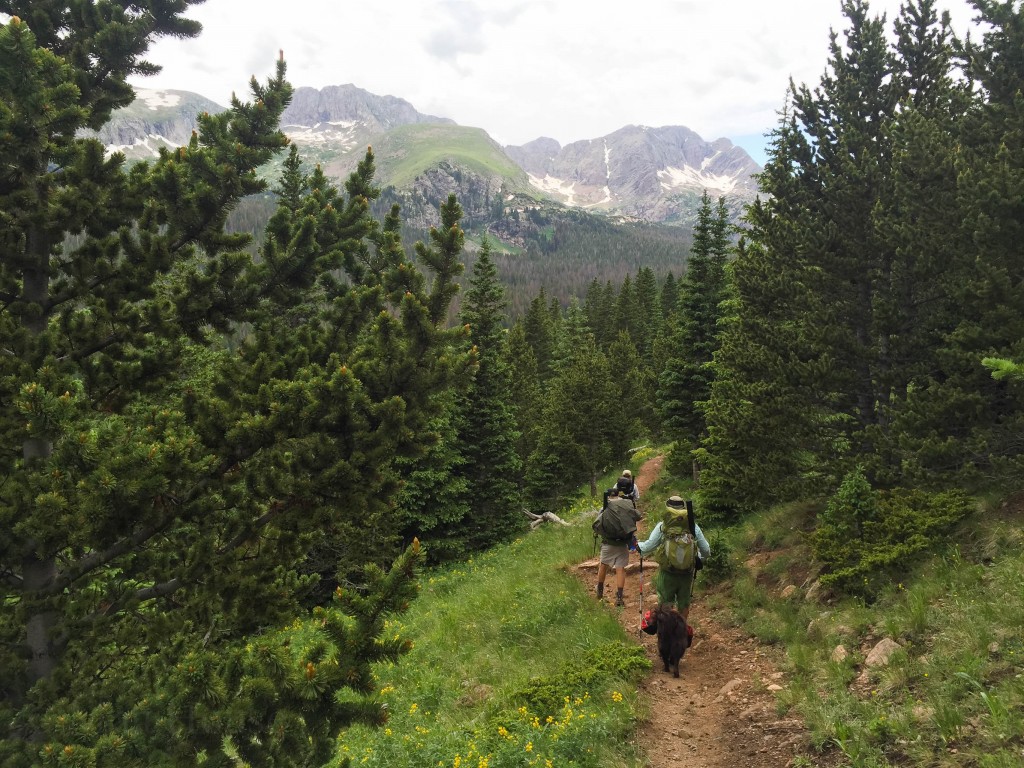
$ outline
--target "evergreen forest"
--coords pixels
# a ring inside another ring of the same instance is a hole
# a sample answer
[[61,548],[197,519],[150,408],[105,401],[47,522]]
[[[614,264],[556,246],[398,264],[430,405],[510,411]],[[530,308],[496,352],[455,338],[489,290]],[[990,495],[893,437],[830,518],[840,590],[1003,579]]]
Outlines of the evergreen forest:
[[[870,606],[976,518],[980,498],[1010,498],[1024,480],[1024,14],[1020,0],[969,0],[980,20],[978,38],[957,39],[935,0],[907,0],[894,20],[875,15],[865,0],[842,0],[846,26],[831,36],[828,67],[817,84],[792,83],[780,108],[758,199],[734,227],[724,201],[705,194],[691,236],[600,228],[569,243],[556,222],[537,222],[544,237],[522,254],[507,253],[478,231],[469,250],[461,205],[453,195],[439,204],[438,225],[412,245],[398,204],[388,205],[375,181],[372,150],[341,186],[306,164],[277,126],[292,92],[283,58],[224,113],[202,116],[189,144],[133,166],[87,135],[135,97],[127,78],[157,70],[145,57],[156,39],[196,37],[202,30],[184,14],[200,0],[0,2],[0,314],[0,766],[311,766],[348,764],[339,736],[388,727],[389,710],[375,671],[408,655],[418,639],[400,621],[426,580],[442,598],[450,577],[534,536],[554,563],[557,539],[530,529],[530,513],[564,515],[599,498],[609,475],[656,446],[710,528],[738,528],[788,505],[801,505],[801,536],[830,594]],[[258,236],[235,218],[256,200],[269,208]],[[581,749],[572,765],[614,765],[617,756]],[[1019,755],[1023,730],[1005,726],[1007,755]],[[259,172],[275,156],[284,170],[270,183]],[[558,617],[534,615],[524,637]],[[636,658],[623,649],[617,666],[633,670]],[[551,699],[531,682],[529,702]],[[890,765],[847,756],[849,765]]]

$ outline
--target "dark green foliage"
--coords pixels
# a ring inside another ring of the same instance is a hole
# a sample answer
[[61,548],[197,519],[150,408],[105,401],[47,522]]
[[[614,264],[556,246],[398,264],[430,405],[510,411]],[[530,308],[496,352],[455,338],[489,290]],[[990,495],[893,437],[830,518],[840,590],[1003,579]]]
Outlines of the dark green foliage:
[[976,90],[953,78],[955,48],[931,0],[908,2],[896,22],[894,44],[887,43],[882,21],[871,16],[864,2],[843,3],[848,22],[844,44],[834,36],[829,70],[817,88],[794,87],[760,183],[768,196],[747,209],[749,229],[734,268],[736,297],[714,364],[716,372],[708,414],[709,433],[699,456],[706,469],[702,482],[710,505],[725,510],[798,498],[814,490],[834,488],[853,465],[861,465],[871,482],[884,488],[916,484],[938,490],[952,483],[980,483],[1020,464],[1021,392],[1000,388],[979,363],[986,356],[1018,357],[1024,335],[1023,285],[1011,263],[1019,259],[1019,181],[1024,147],[1001,99],[1021,82],[1020,66],[995,51],[1019,47],[1020,11],[998,3],[978,5],[995,28],[963,51]]
[[973,512],[970,499],[960,491],[949,491],[933,494],[919,490],[896,489],[889,491],[874,491],[861,471],[849,473],[820,516],[811,540],[813,554],[826,569],[821,582],[851,594],[872,597],[884,586],[896,580],[913,566],[915,557],[936,549],[953,526]]
[[[509,313],[512,318],[520,318],[528,311],[529,301],[542,290],[565,306],[574,297],[581,297],[593,281],[620,285],[626,274],[634,274],[647,267],[660,279],[671,270],[679,275],[692,239],[688,228],[660,224],[614,223],[601,216],[573,210],[540,214],[551,222],[554,236],[544,245],[539,239],[528,243],[525,253],[494,252],[493,256],[499,277],[507,290],[510,302]],[[495,236],[502,236],[499,223],[490,227]]]
[[528,457],[536,446],[536,440],[541,418],[541,388],[536,357],[532,348],[528,343],[522,323],[517,323],[508,331],[503,348],[503,353],[509,372],[509,401],[518,434],[516,445],[516,454],[521,457]]
[[736,571],[736,564],[733,558],[733,549],[728,539],[717,529],[713,529],[709,532],[703,525],[701,530],[705,535],[711,550],[711,556],[703,560],[703,568],[698,574],[697,578],[703,582],[716,583],[722,582],[732,578]]
[[531,507],[535,509],[550,509],[558,504],[561,497],[571,492],[584,479],[590,479],[592,496],[597,494],[596,479],[612,461],[623,455],[630,439],[629,426],[618,419],[618,400],[620,393],[615,372],[608,358],[595,347],[592,339],[588,339],[557,371],[546,386],[537,433],[536,446],[527,461],[526,486]]
[[465,480],[467,497],[472,509],[471,528],[466,534],[468,551],[481,550],[523,531],[526,518],[522,513],[519,485],[521,462],[515,448],[519,437],[510,396],[512,389],[510,373],[503,351],[503,325],[506,302],[490,254],[489,246],[486,240],[475,265],[460,316],[468,328],[469,341],[478,361],[472,384],[460,403],[464,421],[456,435],[466,460],[454,476]]
[[618,336],[608,347],[607,355],[618,390],[618,405],[614,414],[615,422],[631,437],[653,434],[658,431],[660,424],[655,406],[655,375],[629,335],[625,332],[620,332]]
[[533,352],[537,365],[538,375],[543,382],[550,376],[556,350],[556,339],[545,291],[541,289],[540,293],[531,301],[529,308],[522,321],[522,325],[526,340]]
[[473,497],[464,470],[467,459],[465,447],[458,437],[465,427],[466,413],[462,405],[462,395],[450,391],[439,398],[438,403],[443,410],[427,427],[434,440],[420,457],[396,460],[403,477],[403,484],[395,499],[395,525],[404,543],[417,538],[424,543],[430,564],[464,558],[471,549],[467,541],[467,529],[473,526]]
[[[431,288],[401,247],[397,214],[380,223],[367,213],[376,194],[370,153],[340,193],[317,170],[306,176],[293,153],[257,260],[245,236],[224,233],[227,214],[240,199],[266,189],[255,172],[287,143],[276,124],[292,93],[280,61],[275,76],[219,116],[205,115],[189,145],[132,168],[78,131],[102,125],[112,108],[131,101],[128,74],[153,71],[141,58],[152,38],[166,34],[189,36],[199,28],[181,17],[191,2],[151,2],[129,4],[0,3],[0,12],[21,16],[0,28],[0,135],[17,138],[0,144],[0,245],[0,329],[6,354],[0,355],[0,576],[6,610],[0,619],[0,763],[17,767],[48,762],[97,764],[225,765],[232,747],[251,765],[323,763],[339,729],[357,719],[380,719],[380,709],[369,699],[368,664],[398,651],[382,633],[382,618],[410,595],[411,554],[388,577],[359,568],[366,562],[388,563],[402,552],[391,504],[403,477],[395,458],[414,458],[427,450],[445,393],[468,376],[472,359],[438,323],[452,294],[461,234],[451,226],[419,254],[434,276]],[[324,634],[303,648],[278,632],[301,616],[315,581],[309,571],[341,571],[350,604],[315,615]],[[310,556],[329,552],[312,570]]]
[[724,199],[720,198],[714,209],[706,191],[702,198],[687,268],[677,300],[677,310],[670,319],[668,333],[668,356],[659,374],[657,393],[663,433],[675,443],[669,462],[670,468],[680,472],[689,463],[691,452],[705,435],[706,427],[702,404],[709,399],[714,370],[710,364],[719,345],[720,321],[724,311],[722,305],[728,294],[726,263],[730,250],[728,219]]

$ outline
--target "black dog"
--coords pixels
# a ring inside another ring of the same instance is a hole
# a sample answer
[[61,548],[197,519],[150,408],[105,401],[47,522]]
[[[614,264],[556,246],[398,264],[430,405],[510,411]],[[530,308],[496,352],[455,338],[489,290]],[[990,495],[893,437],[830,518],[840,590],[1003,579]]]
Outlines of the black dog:
[[659,605],[652,616],[656,621],[659,654],[664,664],[664,669],[667,673],[671,669],[674,677],[678,678],[680,661],[689,645],[690,637],[686,620],[675,608],[667,605]]

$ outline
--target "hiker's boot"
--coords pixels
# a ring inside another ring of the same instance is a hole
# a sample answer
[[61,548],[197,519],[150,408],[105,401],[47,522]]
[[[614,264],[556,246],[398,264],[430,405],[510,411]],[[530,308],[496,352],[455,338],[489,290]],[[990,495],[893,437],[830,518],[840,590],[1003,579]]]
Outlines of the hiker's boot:
[[596,593],[598,600],[602,600],[604,592],[604,582],[598,582],[596,586]]
[[618,589],[616,593],[615,604],[616,607],[624,607],[625,603],[622,589]]

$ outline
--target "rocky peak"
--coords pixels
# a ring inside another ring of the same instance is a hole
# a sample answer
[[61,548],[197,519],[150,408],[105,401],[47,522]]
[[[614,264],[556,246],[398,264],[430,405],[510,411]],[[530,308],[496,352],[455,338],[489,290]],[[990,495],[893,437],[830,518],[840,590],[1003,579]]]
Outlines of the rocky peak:
[[438,123],[455,124],[452,120],[419,113],[408,101],[392,96],[378,96],[350,84],[317,89],[306,87],[295,88],[292,100],[282,116],[282,127],[303,126],[310,127],[323,123],[361,123],[370,130],[386,130],[394,126],[418,123]]
[[676,219],[684,209],[692,209],[693,198],[707,191],[712,197],[725,196],[740,203],[753,198],[757,191],[753,175],[761,170],[743,149],[722,138],[709,143],[685,126],[650,127],[631,125],[600,138],[575,142],[562,147],[551,139],[539,139],[519,147],[505,147],[507,154],[529,173],[531,184],[565,204],[655,221]]

